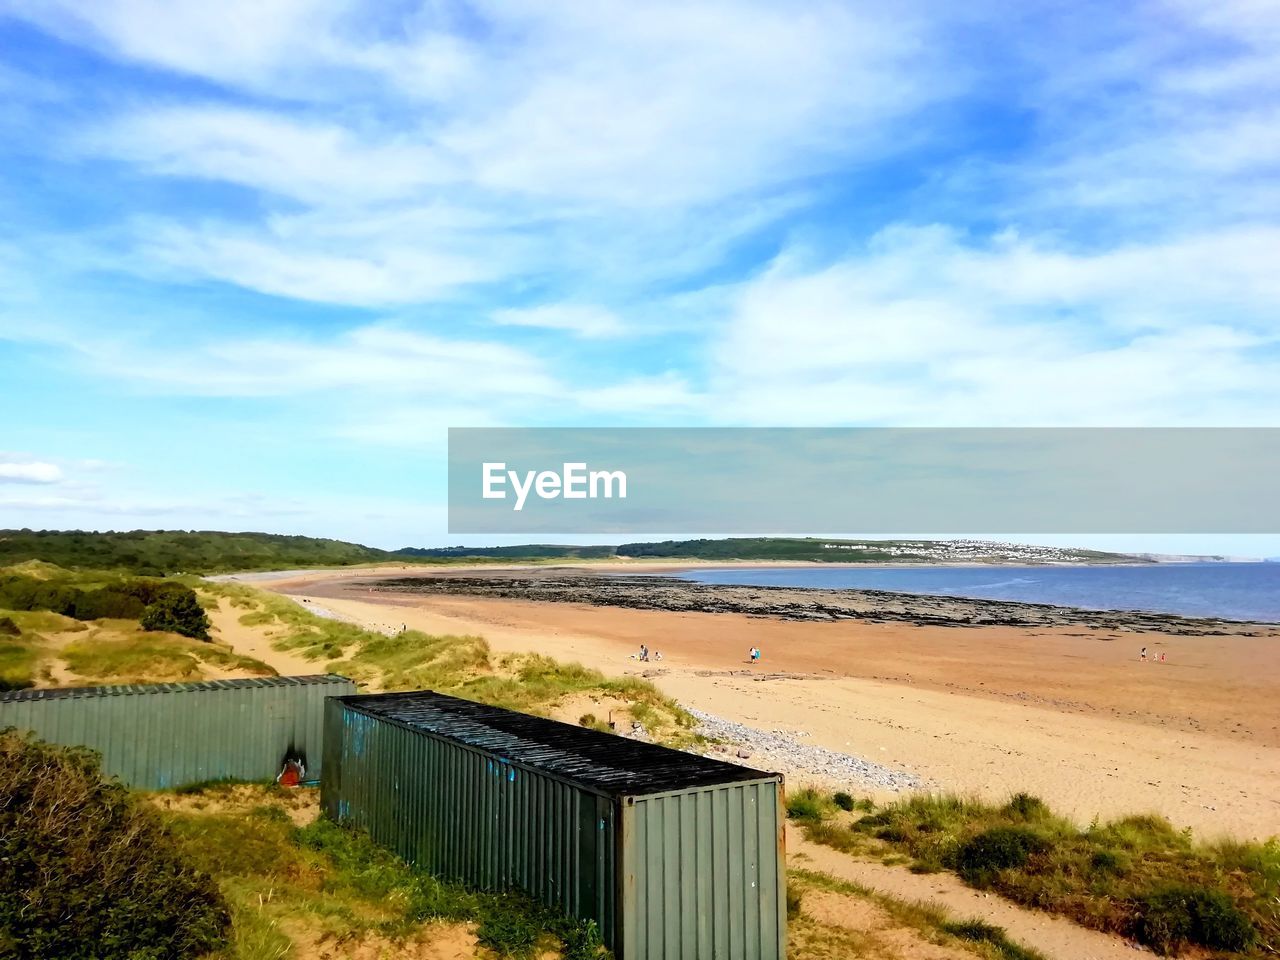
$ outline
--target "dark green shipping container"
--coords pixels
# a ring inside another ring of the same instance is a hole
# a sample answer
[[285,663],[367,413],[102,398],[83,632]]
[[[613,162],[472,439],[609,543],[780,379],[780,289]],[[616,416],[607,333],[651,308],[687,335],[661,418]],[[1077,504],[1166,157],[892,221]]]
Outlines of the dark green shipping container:
[[138,789],[167,789],[210,780],[229,779],[264,781],[275,779],[287,754],[304,759],[308,781],[320,778],[325,698],[355,693],[354,682],[336,674],[181,683],[28,690],[0,693],[0,728],[13,727],[30,732],[50,743],[85,746],[101,753],[103,771]]
[[571,916],[596,922],[605,943],[620,960],[783,960],[786,932],[782,776],[430,692],[337,697],[327,703],[321,802],[329,818],[358,825],[403,858],[439,876],[487,889],[520,889]]

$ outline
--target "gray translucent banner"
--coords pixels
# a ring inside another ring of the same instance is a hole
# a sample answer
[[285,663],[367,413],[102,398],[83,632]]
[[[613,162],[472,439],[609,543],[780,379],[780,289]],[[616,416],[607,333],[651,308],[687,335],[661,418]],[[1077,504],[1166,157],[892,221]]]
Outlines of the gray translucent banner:
[[851,428],[818,429],[676,428],[573,429],[459,428],[449,430],[449,528],[451,533],[698,533],[744,534],[850,532],[871,534],[1196,533],[1278,533],[1280,524],[1280,428],[999,429]]

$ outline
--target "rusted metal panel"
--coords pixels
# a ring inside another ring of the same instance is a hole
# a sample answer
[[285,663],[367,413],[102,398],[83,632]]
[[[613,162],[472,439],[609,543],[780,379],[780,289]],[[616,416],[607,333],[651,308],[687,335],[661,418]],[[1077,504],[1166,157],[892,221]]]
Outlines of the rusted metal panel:
[[17,691],[0,694],[0,727],[15,726],[51,743],[89,747],[101,754],[103,771],[138,789],[166,789],[208,780],[231,779],[262,781],[274,779],[287,752],[306,759],[306,779],[318,779],[322,767],[323,705],[326,698],[355,693],[355,684],[345,677],[327,676],[277,677],[176,684],[126,685]]

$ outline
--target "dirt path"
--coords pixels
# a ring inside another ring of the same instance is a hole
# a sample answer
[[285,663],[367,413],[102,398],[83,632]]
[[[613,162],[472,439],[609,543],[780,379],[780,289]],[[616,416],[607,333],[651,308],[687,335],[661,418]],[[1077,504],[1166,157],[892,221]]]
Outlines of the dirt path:
[[324,673],[324,666],[321,662],[310,660],[295,652],[278,650],[272,644],[277,631],[264,627],[248,627],[240,624],[240,617],[246,611],[235,607],[225,598],[220,600],[217,609],[209,611],[215,639],[230,646],[236,653],[254,658],[269,666],[282,676],[304,676]]
[[789,825],[786,834],[789,866],[825,873],[838,879],[859,884],[901,900],[926,902],[941,907],[958,919],[976,918],[1003,928],[1013,940],[1039,951],[1051,960],[1132,960],[1137,947],[1119,938],[1082,927],[1068,920],[1018,906],[995,895],[972,890],[951,874],[914,874],[903,868],[851,857],[838,851],[804,840],[799,830]]

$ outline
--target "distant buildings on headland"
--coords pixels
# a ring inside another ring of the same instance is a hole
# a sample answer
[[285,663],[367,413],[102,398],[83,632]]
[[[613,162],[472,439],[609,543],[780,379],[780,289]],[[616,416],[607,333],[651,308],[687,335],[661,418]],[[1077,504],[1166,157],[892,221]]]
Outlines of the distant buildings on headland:
[[851,560],[862,561],[858,554],[875,554],[874,558],[867,558],[867,562],[900,559],[904,562],[1053,564],[1108,563],[1247,562],[1255,558],[1193,555],[1129,554],[1091,550],[1080,548],[1043,546],[987,540],[960,539],[950,540],[835,542],[821,543],[822,550],[849,551]]

